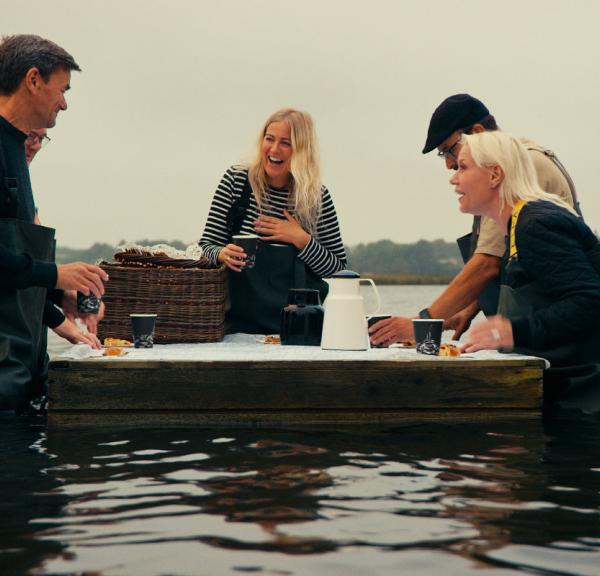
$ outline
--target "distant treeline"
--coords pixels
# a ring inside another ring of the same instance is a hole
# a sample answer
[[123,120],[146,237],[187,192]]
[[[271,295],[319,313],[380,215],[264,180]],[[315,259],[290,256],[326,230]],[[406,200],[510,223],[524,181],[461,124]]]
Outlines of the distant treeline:
[[[346,246],[349,267],[363,275],[372,277],[378,284],[446,284],[460,269],[462,264],[456,244],[439,239],[434,241],[421,240],[411,244],[400,244],[387,240],[353,246]],[[80,261],[94,263],[100,260],[111,260],[117,247],[104,243],[96,243],[87,249],[74,249],[63,247],[57,247],[56,262],[61,263]],[[181,250],[186,249],[186,244],[180,241],[166,240],[142,239],[134,243],[146,246],[158,244],[167,244]]]
[[[116,251],[116,247],[125,244],[124,239],[115,246],[105,243],[95,243],[90,248],[82,249],[76,249],[57,246],[56,253],[56,263],[65,263],[77,261],[81,261],[91,263],[95,263],[101,260],[111,261]],[[167,244],[179,250],[185,250],[187,245],[179,240],[144,239],[133,242],[142,246],[150,246],[158,244]]]
[[407,278],[438,277],[451,278],[461,269],[462,263],[457,245],[440,239],[433,241],[420,240],[412,244],[398,244],[388,240],[383,240],[372,243],[362,244],[352,247],[346,247],[351,268],[363,274],[379,275],[383,277],[403,276]]

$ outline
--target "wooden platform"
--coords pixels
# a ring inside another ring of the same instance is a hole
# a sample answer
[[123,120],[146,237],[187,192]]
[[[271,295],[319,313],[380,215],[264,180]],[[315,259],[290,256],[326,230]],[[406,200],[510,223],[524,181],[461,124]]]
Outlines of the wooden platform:
[[441,358],[418,355],[414,351],[377,351],[345,353],[337,360],[335,353],[316,354],[316,359],[306,359],[306,351],[294,360],[292,347],[286,347],[286,357],[262,348],[243,359],[234,353],[231,360],[211,359],[210,351],[200,348],[197,359],[183,359],[175,353],[170,360],[167,345],[162,358],[144,358],[142,350],[125,358],[57,359],[50,363],[49,426],[143,426],[302,427],[349,424],[390,424],[436,420],[457,421],[523,417],[539,414],[541,406],[543,359],[494,354],[483,358]]

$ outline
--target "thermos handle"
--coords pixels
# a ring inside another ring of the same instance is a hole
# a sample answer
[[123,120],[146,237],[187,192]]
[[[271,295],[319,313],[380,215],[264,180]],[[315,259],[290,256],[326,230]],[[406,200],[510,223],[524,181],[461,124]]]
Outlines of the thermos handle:
[[366,316],[372,316],[378,314],[379,311],[381,306],[381,303],[379,294],[375,284],[372,279],[368,278],[363,278],[365,279],[360,279],[360,282],[366,282],[370,283],[375,293],[376,297],[377,305],[375,311],[374,311],[370,313],[366,314]]

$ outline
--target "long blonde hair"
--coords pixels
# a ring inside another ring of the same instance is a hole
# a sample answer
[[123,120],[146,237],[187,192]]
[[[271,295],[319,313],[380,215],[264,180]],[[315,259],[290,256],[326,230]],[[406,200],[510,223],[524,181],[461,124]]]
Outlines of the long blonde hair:
[[248,168],[249,180],[259,208],[264,204],[268,189],[267,177],[262,164],[262,156],[261,151],[264,137],[269,125],[275,122],[286,122],[290,127],[292,151],[290,164],[291,182],[289,193],[288,206],[302,226],[309,233],[315,232],[322,205],[320,165],[318,146],[313,122],[311,117],[308,113],[290,108],[284,108],[273,113],[265,122],[258,136],[256,157],[250,164]]
[[499,187],[500,211],[506,206],[513,207],[520,200],[530,201],[541,200],[546,200],[564,208],[575,214],[575,210],[557,195],[546,192],[540,187],[535,167],[528,151],[517,138],[505,132],[499,131],[486,131],[469,135],[463,134],[461,138],[461,143],[468,146],[475,164],[481,167],[499,166],[503,170],[504,177]]

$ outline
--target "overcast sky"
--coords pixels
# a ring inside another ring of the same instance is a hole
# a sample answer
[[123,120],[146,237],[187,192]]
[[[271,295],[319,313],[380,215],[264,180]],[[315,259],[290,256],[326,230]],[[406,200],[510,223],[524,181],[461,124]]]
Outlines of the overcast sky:
[[214,190],[227,167],[252,153],[257,133],[266,117],[276,109],[290,105],[309,111],[315,119],[321,148],[324,182],[333,195],[346,244],[387,239],[399,242],[441,238],[450,240],[470,230],[470,217],[459,213],[447,170],[434,154],[421,155],[431,112],[449,94],[466,91],[484,100],[504,130],[533,139],[555,151],[574,177],[588,224],[600,232],[600,196],[597,183],[600,76],[598,72],[600,3],[595,0],[426,0],[279,0],[27,0],[0,0],[1,33],[35,33],[53,40],[72,53],[84,72],[73,74],[66,112],[60,114],[50,143],[32,163],[32,180],[42,222],[57,228],[57,240],[63,246],[86,247],[97,241],[112,243],[146,237],[195,241],[200,237]]

